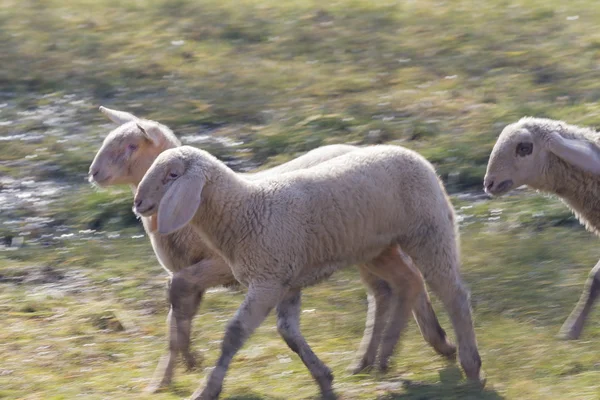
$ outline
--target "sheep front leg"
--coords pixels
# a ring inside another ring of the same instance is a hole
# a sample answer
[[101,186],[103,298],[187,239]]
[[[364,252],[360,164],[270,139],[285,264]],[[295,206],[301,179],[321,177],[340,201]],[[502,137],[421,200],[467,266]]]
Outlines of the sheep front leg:
[[198,388],[191,397],[192,400],[213,400],[218,398],[221,391],[223,382],[227,371],[231,361],[234,356],[253,332],[264,320],[269,313],[278,303],[286,293],[286,289],[278,284],[272,284],[268,285],[264,283],[260,285],[250,285],[248,292],[242,304],[232,319],[227,326],[221,349],[221,353],[216,365],[211,372],[204,387]]
[[559,334],[562,338],[571,340],[579,338],[583,329],[586,320],[592,308],[600,293],[600,260],[590,272],[582,293],[580,299],[568,318],[562,326]]
[[368,292],[368,307],[364,333],[359,347],[357,360],[349,367],[349,371],[354,375],[370,367],[374,364],[388,313],[389,307],[392,301],[393,295],[392,291],[388,283],[370,272],[366,267],[360,266],[359,270],[362,281],[366,285]]
[[314,353],[305,340],[300,330],[300,316],[301,292],[298,290],[289,293],[282,302],[277,305],[277,326],[279,332],[291,350],[298,354],[303,362],[310,372],[313,377],[320,387],[322,398],[335,398],[332,387],[333,376],[331,371]]
[[191,323],[197,311],[205,290],[212,287],[229,284],[235,280],[231,271],[227,264],[223,260],[209,259],[185,268],[175,273],[171,279],[168,290],[169,299],[171,306],[167,320],[167,324],[169,328],[169,352],[159,361],[150,384],[145,391],[153,394],[161,388],[169,385],[173,378],[178,353],[182,354],[188,371],[196,366],[196,360],[190,349]]
[[150,393],[156,393],[160,388],[168,386],[171,382],[173,377],[174,371],[178,350],[177,351],[176,332],[177,328],[176,327],[175,320],[173,316],[173,309],[171,306],[167,318],[167,325],[169,328],[169,351],[166,355],[162,356],[156,368],[150,384],[146,387],[145,392]]

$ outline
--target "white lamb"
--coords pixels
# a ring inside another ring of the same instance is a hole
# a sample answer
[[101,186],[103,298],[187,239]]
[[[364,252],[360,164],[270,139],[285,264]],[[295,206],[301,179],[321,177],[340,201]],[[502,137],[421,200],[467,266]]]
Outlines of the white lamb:
[[[219,396],[227,369],[234,355],[273,308],[277,306],[278,330],[290,348],[299,355],[319,385],[323,397],[332,396],[332,373],[311,350],[299,330],[300,293],[302,288],[320,282],[341,267],[354,264],[386,281],[394,290],[396,303],[384,335],[401,330],[419,293],[424,291],[421,273],[448,310],[457,336],[460,360],[467,377],[479,383],[481,362],[477,348],[468,295],[459,273],[458,235],[453,208],[432,166],[417,153],[400,147],[380,145],[354,151],[310,168],[274,177],[251,180],[237,174],[207,152],[188,146],[167,150],[158,156],[138,186],[134,202],[136,212],[147,217],[156,215],[158,233],[165,234],[174,232],[190,223],[207,243],[228,262],[236,279],[248,287],[246,298],[227,327],[220,357],[205,386],[194,393],[193,399],[214,399]],[[413,258],[420,272],[408,258],[401,256],[400,248]],[[393,262],[375,262],[379,257]]]
[[[177,355],[180,351],[189,369],[195,365],[195,359],[190,351],[191,323],[205,290],[220,285],[228,286],[237,283],[229,267],[223,259],[208,248],[190,226],[168,235],[160,235],[152,231],[149,218],[141,218],[159,260],[172,277],[168,295],[172,306],[167,322],[169,326],[169,352],[159,361],[153,380],[146,390],[153,392],[171,382]],[[109,133],[95,157],[90,169],[90,181],[100,186],[127,184],[135,191],[140,181],[156,157],[165,150],[180,146],[180,142],[167,127],[156,122],[137,118],[129,113],[101,107],[101,111],[120,126]],[[382,341],[381,334],[386,321],[388,306],[391,301],[391,291],[386,282],[364,271],[362,277],[369,291],[369,310],[365,332],[357,361],[352,370],[356,372],[373,365]],[[425,291],[415,306],[414,315],[425,338],[440,354],[450,357],[455,353],[455,347],[448,340],[438,321]],[[358,147],[347,145],[330,145],[313,150],[302,156],[274,168],[245,176],[252,179],[278,174],[315,165],[324,161],[355,150]],[[380,356],[379,367],[384,369],[388,361]]]
[[[561,121],[527,117],[504,128],[491,153],[484,182],[485,192],[495,196],[499,196],[518,186],[525,185],[538,190],[558,195],[587,229],[598,235],[600,234],[600,134],[591,129],[567,124]],[[567,339],[576,339],[580,336],[586,319],[595,301],[600,293],[600,262],[591,270],[579,302],[561,328],[561,335]]]

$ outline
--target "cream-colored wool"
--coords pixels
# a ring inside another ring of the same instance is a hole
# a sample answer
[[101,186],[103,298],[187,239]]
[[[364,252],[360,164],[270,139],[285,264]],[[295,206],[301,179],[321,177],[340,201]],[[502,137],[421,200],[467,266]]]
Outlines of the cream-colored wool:
[[[147,390],[152,392],[170,383],[173,376],[177,353],[181,352],[189,369],[195,365],[195,359],[190,351],[191,323],[205,290],[222,285],[229,286],[237,284],[227,263],[219,256],[210,250],[191,227],[185,227],[171,234],[161,235],[156,233],[150,218],[143,217],[142,221],[158,259],[172,277],[169,289],[169,295],[172,306],[167,322],[169,326],[169,352],[160,361],[152,381]],[[169,128],[156,122],[137,118],[129,113],[101,107],[101,111],[109,118],[120,126],[108,134],[90,167],[90,181],[100,186],[127,184],[135,191],[141,179],[157,156],[164,151],[182,145]],[[388,285],[382,280],[364,273],[363,279],[369,291],[369,315],[356,364],[351,367],[353,372],[358,372],[374,364],[383,331],[392,294]],[[449,357],[455,353],[455,346],[448,341],[431,306],[428,296],[425,292],[414,307],[414,315],[425,338],[438,353]],[[279,166],[253,174],[243,174],[250,179],[279,174],[312,166],[357,149],[357,147],[348,145],[331,145],[318,148]],[[388,359],[380,359],[380,367],[385,367]]]
[[[556,120],[527,117],[504,128],[492,150],[484,183],[485,190],[490,194],[499,196],[518,186],[525,185],[538,190],[558,195],[586,228],[597,235],[600,234],[600,134],[591,129],[572,125]],[[561,336],[568,339],[575,339],[579,337],[592,306],[600,292],[600,261],[590,272],[579,302],[561,328]]]
[[[452,206],[432,166],[417,153],[398,146],[379,145],[353,151],[313,167],[276,176],[251,180],[234,172],[207,152],[187,146],[167,150],[158,156],[140,183],[134,200],[136,212],[146,216],[157,215],[158,233],[168,234],[184,227],[189,223],[209,246],[226,260],[237,279],[249,288],[246,298],[227,328],[220,358],[204,389],[199,389],[192,398],[212,399],[218,397],[227,368],[233,356],[252,332],[264,319],[271,309],[278,306],[278,329],[291,349],[298,353],[319,385],[323,396],[330,396],[332,376],[329,370],[311,351],[298,329],[298,311],[301,288],[320,282],[341,267],[357,264],[387,282],[393,288],[397,303],[391,320],[403,327],[418,291],[413,290],[421,273],[449,311],[457,336],[461,363],[468,377],[479,380],[481,363],[477,349],[468,297],[459,274],[458,234]],[[408,254],[420,270],[410,275],[412,263],[393,264],[372,262],[381,256],[399,254],[398,247]]]

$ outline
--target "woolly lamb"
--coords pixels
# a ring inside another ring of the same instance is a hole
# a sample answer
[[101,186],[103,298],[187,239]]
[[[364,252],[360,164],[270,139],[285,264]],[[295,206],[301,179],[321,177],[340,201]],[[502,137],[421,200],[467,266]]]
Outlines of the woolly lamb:
[[[396,146],[379,145],[354,151],[307,169],[267,178],[251,180],[237,174],[207,152],[188,146],[167,150],[157,157],[138,187],[134,202],[136,212],[147,217],[156,215],[158,233],[169,234],[189,224],[228,262],[236,279],[248,287],[246,298],[227,327],[220,357],[205,386],[194,393],[193,399],[214,399],[219,396],[227,369],[234,355],[273,308],[277,306],[278,330],[290,348],[298,354],[319,385],[323,397],[333,396],[331,371],[311,350],[299,330],[300,293],[302,288],[320,282],[341,267],[353,264],[384,280],[394,289],[395,304],[383,337],[399,334],[418,295],[424,291],[421,273],[448,310],[457,335],[460,360],[467,377],[479,382],[481,361],[477,348],[468,296],[459,273],[458,237],[453,208],[432,166],[415,152]],[[399,247],[415,260],[420,272],[410,262],[403,261]],[[386,357],[394,350],[392,346],[381,349]]]
[[[237,283],[229,267],[223,259],[208,248],[191,228],[187,227],[168,235],[161,235],[151,232],[151,221],[147,218],[141,218],[158,259],[172,277],[169,289],[171,308],[167,321],[169,328],[169,352],[159,362],[153,379],[147,390],[152,392],[172,381],[177,353],[181,352],[189,369],[196,364],[189,347],[191,324],[205,290],[220,285],[230,286]],[[180,142],[167,127],[156,122],[140,119],[129,113],[99,107],[105,115],[120,126],[108,135],[90,167],[90,181],[100,186],[127,184],[135,191],[141,179],[157,156],[166,149],[180,146]],[[358,360],[351,368],[355,373],[374,364],[392,294],[389,286],[382,280],[365,272],[362,277],[369,291],[369,309],[365,333],[360,347]],[[441,327],[431,306],[427,293],[423,293],[415,307],[414,314],[423,335],[438,353],[449,357],[453,355],[456,349],[446,338],[445,332]],[[253,179],[308,167],[357,149],[357,147],[346,145],[332,145],[319,148],[277,167],[246,176]],[[381,368],[385,368],[385,360],[380,360]]]
[[[491,153],[484,182],[485,192],[495,196],[499,196],[518,186],[525,185],[538,190],[558,195],[586,228],[596,234],[600,234],[600,135],[591,129],[567,124],[561,121],[527,117],[504,128]],[[600,261],[590,273],[578,303],[560,330],[561,336],[567,339],[576,339],[580,336],[587,317],[600,291]]]

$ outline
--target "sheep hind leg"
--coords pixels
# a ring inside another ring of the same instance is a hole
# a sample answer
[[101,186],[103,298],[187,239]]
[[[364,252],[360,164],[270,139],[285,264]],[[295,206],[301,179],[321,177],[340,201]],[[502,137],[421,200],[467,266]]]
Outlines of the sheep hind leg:
[[419,296],[413,309],[413,315],[416,322],[425,341],[429,343],[436,352],[444,357],[451,358],[455,357],[456,353],[456,346],[448,340],[446,332],[441,326],[431,304],[429,296],[425,289]]
[[[394,295],[388,283],[370,272],[366,267],[360,267],[359,271],[363,282],[368,288],[368,309],[365,330],[359,349],[357,360],[347,369],[354,374],[359,373],[373,366],[388,317],[389,305],[396,302]],[[427,291],[423,290],[415,303],[413,310],[413,315],[425,340],[440,354],[451,359],[456,353],[456,346],[449,342],[445,331],[441,326],[431,304]],[[394,258],[394,254],[389,252],[372,261],[382,263],[398,263],[392,267],[411,268],[405,264],[402,257],[398,256]],[[400,334],[392,330],[402,329],[402,325],[392,324],[388,332],[389,336],[399,338]]]
[[594,268],[590,272],[585,284],[584,289],[577,304],[561,328],[559,335],[563,338],[571,340],[578,339],[582,331],[587,318],[595,302],[600,294],[600,262],[598,262]]
[[469,292],[464,286],[456,265],[444,271],[440,269],[441,265],[436,265],[433,263],[429,265],[439,268],[433,270],[431,275],[425,275],[427,282],[433,291],[443,303],[450,317],[457,338],[459,358],[462,367],[467,377],[470,381],[475,382],[482,386],[486,384],[481,372],[481,359],[478,351],[470,304]]
[[411,311],[419,299],[419,295],[425,290],[424,282],[420,272],[414,265],[410,257],[403,252],[399,246],[392,246],[378,256],[372,263],[367,265],[372,273],[387,281],[393,291],[392,302],[379,348],[378,367],[382,372],[388,369],[389,360],[410,317]]
[[263,282],[260,286],[251,284],[244,300],[233,318],[228,323],[221,348],[221,353],[216,365],[212,370],[207,378],[204,386],[197,389],[192,395],[191,400],[213,400],[218,398],[222,388],[223,382],[229,366],[234,356],[258,326],[262,323],[269,313],[280,301],[286,295],[286,289],[276,283]]
[[320,387],[322,398],[335,398],[332,388],[333,375],[331,371],[314,353],[305,340],[300,330],[300,315],[301,295],[301,291],[291,291],[277,306],[277,327],[279,332],[291,350],[298,354],[303,362],[310,372],[313,377]]
[[359,347],[357,359],[348,369],[353,375],[359,373],[373,366],[375,362],[377,354],[377,350],[381,341],[383,331],[388,314],[389,306],[392,302],[393,293],[388,283],[370,272],[366,267],[362,266],[359,270],[363,283],[366,285],[368,292],[368,307],[364,333]]

